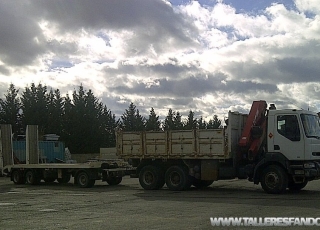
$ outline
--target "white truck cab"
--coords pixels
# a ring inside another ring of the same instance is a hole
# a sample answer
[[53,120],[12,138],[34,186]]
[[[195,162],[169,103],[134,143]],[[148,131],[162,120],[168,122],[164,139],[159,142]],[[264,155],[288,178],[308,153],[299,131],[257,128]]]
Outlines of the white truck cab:
[[269,110],[268,118],[267,137],[267,146],[268,152],[275,152],[282,153],[289,161],[320,161],[320,123],[319,116],[315,113],[304,110]]

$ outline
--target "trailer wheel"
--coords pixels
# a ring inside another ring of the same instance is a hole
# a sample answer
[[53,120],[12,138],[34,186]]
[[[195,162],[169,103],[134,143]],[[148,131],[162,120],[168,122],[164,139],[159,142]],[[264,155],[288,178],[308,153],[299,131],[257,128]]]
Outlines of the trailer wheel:
[[172,166],[166,171],[165,178],[166,184],[169,189],[175,191],[179,191],[188,189],[191,185],[191,181],[188,174],[187,169],[186,171],[183,167],[177,166]]
[[67,173],[63,173],[61,178],[57,178],[58,183],[65,184],[69,182],[71,178],[71,175]]
[[95,180],[94,179],[90,179],[88,173],[84,172],[80,172],[77,177],[77,185],[78,183],[79,187],[84,188],[89,188],[91,187],[95,184]]
[[288,185],[289,190],[296,191],[298,191],[304,188],[308,183],[308,181],[306,180],[302,183],[295,183],[294,181],[290,181]]
[[196,188],[204,188],[210,186],[213,182],[213,180],[206,180],[194,179],[192,183]]
[[142,187],[146,190],[154,190],[158,189],[164,185],[164,178],[163,174],[160,169],[155,166],[151,165],[149,165],[142,168],[139,174],[139,182],[141,186]]
[[15,184],[24,184],[25,182],[25,177],[24,179],[23,173],[18,170],[15,170],[12,172],[11,179],[14,183]]
[[261,185],[265,192],[272,194],[279,194],[284,192],[288,186],[288,178],[287,174],[284,170],[284,169],[276,165],[271,165],[269,166],[263,170],[261,178]]
[[26,172],[25,177],[26,183],[32,185],[36,185],[40,183],[40,179],[36,171],[34,170],[30,170]]
[[107,178],[106,181],[109,185],[117,185],[121,183],[122,179],[122,177],[109,177],[111,178]]

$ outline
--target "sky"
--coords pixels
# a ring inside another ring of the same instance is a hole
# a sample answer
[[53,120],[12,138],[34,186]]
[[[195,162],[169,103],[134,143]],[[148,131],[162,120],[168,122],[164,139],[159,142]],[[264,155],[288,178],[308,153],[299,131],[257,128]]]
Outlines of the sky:
[[0,6],[0,97],[3,98],[11,82],[21,92],[32,83],[45,85],[50,89],[59,89],[63,95],[70,94],[82,84],[86,90],[91,89],[96,97],[119,117],[132,101],[143,116],[147,117],[152,106],[161,119],[167,115],[169,109],[180,112],[184,117],[192,110],[197,118],[211,119],[215,114],[222,120],[230,110],[248,113],[252,102],[256,100],[265,100],[269,103],[275,103],[278,108],[310,109],[316,112],[320,111],[320,5],[318,0],[201,0],[197,1],[175,0],[59,0],[52,1],[42,0],[2,0]]

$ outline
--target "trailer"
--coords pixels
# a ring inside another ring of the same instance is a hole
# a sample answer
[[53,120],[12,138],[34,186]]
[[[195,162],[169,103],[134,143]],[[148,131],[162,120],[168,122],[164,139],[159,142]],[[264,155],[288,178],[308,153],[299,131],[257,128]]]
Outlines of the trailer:
[[268,110],[266,101],[254,101],[248,115],[237,112],[229,112],[225,127],[220,129],[204,130],[200,129],[192,130],[147,131],[139,132],[124,132],[118,129],[117,136],[117,152],[118,156],[131,162],[133,166],[137,168],[135,176],[139,178],[140,186],[147,190],[161,189],[165,183],[169,189],[175,191],[186,190],[192,185],[199,188],[211,185],[214,181],[226,179],[246,179],[262,186],[267,193],[283,193],[287,188],[293,190],[300,190],[310,181],[320,179],[320,128],[318,114],[309,111],[290,109],[278,111],[272,103]]
[[118,159],[92,159],[85,163],[42,163],[40,154],[39,156],[37,126],[27,126],[26,163],[22,163],[16,158],[12,149],[12,140],[11,125],[0,125],[0,155],[4,164],[2,171],[3,174],[11,178],[14,184],[23,184],[36,185],[42,181],[49,183],[56,181],[59,183],[68,183],[73,176],[74,180],[74,183],[83,188],[88,188],[93,186],[96,180],[106,181],[110,185],[117,185],[121,183],[123,176],[131,174],[135,169],[125,162]]
[[57,180],[58,183],[68,183],[72,176],[74,179],[74,183],[83,188],[88,188],[94,185],[96,180],[100,180],[105,181],[110,185],[117,185],[121,183],[122,177],[128,174],[131,168],[120,168],[116,162],[108,162],[96,160],[98,161],[94,161],[85,163],[46,163],[32,164],[19,164],[9,165],[5,167],[4,171],[11,179],[15,184],[24,184],[35,185],[39,184],[42,179],[44,182],[51,183]]

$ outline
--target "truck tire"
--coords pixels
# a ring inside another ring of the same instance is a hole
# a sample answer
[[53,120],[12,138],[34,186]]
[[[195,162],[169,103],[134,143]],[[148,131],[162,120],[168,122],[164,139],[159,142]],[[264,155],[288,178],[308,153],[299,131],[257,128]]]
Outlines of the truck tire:
[[36,185],[40,183],[40,179],[39,176],[35,170],[28,170],[25,175],[25,179],[27,184],[34,185]]
[[113,186],[111,185],[117,185],[121,183],[122,179],[122,177],[110,177],[106,179],[106,181],[109,185]]
[[88,188],[92,187],[95,183],[95,180],[94,179],[90,179],[88,173],[84,172],[80,172],[77,176],[77,183],[79,187],[84,188]]
[[288,176],[287,174],[282,167],[275,165],[270,165],[263,170],[261,177],[261,185],[265,192],[272,194],[279,194],[284,192],[288,186]]
[[164,176],[161,170],[155,166],[151,165],[146,165],[148,166],[143,167],[140,172],[139,175],[139,182],[141,186],[142,187],[146,190],[156,190],[161,188],[164,184]]
[[187,170],[180,166],[172,166],[166,171],[165,176],[165,180],[167,187],[171,190],[176,191],[180,191],[188,189],[191,185],[191,181],[188,174]]
[[213,182],[213,180],[206,180],[194,179],[192,183],[192,185],[193,185],[197,188],[204,188],[210,186]]
[[11,179],[14,183],[15,184],[24,184],[25,182],[25,177],[24,179],[23,173],[18,170],[15,170],[12,172]]
[[65,184],[69,182],[71,178],[71,175],[67,173],[63,173],[62,176],[62,178],[57,178],[58,183]]
[[298,191],[304,188],[308,183],[308,181],[306,180],[302,183],[295,183],[294,181],[290,181],[288,185],[289,190],[296,191]]

